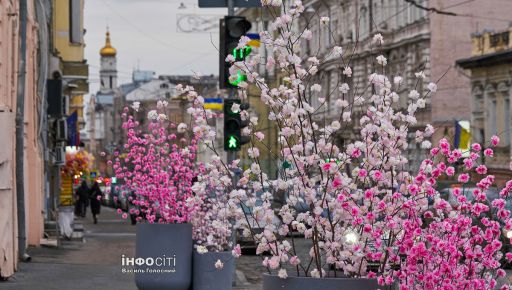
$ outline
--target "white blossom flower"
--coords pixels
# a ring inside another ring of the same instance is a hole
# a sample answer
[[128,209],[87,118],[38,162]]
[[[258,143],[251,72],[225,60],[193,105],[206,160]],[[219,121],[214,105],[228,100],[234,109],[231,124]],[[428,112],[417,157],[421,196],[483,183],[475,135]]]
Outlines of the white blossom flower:
[[418,99],[416,105],[417,103],[418,108],[425,108],[426,104],[426,103],[424,99]]
[[343,71],[343,74],[347,76],[347,77],[351,77],[352,75],[352,69],[349,67],[345,67]]
[[341,125],[339,121],[333,121],[331,124],[331,126],[333,130],[337,130],[341,128]]
[[386,66],[387,64],[387,60],[383,55],[379,55],[378,57],[377,55],[377,59],[376,57],[378,63],[381,65]]
[[390,98],[391,97],[393,102],[395,103],[399,101],[399,95],[397,93],[393,92],[390,94]]
[[231,54],[230,54],[226,57],[225,62],[234,63],[236,61],[235,57]]
[[432,144],[431,143],[430,141],[426,140],[424,140],[421,144],[421,148],[424,149],[430,149]]
[[259,164],[255,163],[252,163],[251,166],[251,172],[254,174],[258,175],[262,172],[261,171]]
[[416,90],[411,90],[409,94],[409,98],[413,99],[417,99],[421,96],[420,95]]
[[402,83],[403,79],[401,76],[395,76],[394,79],[394,84],[399,85]]
[[204,254],[208,252],[208,250],[205,246],[199,245],[197,248],[197,253],[202,254]]
[[339,91],[344,94],[348,93],[348,92],[350,89],[349,85],[347,83],[344,83],[339,87]]
[[157,120],[160,121],[162,121],[167,120],[167,116],[164,114],[158,114]]
[[[310,272],[312,278],[320,278],[321,276],[320,277],[320,273],[316,268],[314,269]],[[323,272],[324,272],[323,268],[322,271]]]
[[373,42],[381,45],[383,44],[383,36],[379,33],[378,33],[374,35],[373,38]]
[[231,110],[233,113],[237,113],[240,112],[240,104],[236,103],[233,103],[231,109]]
[[348,107],[349,104],[348,101],[341,99],[337,99],[335,103],[336,106],[340,108],[343,108]]
[[278,274],[279,278],[284,279],[286,279],[288,277],[286,269],[282,269],[282,267],[278,272]]
[[158,119],[158,115],[159,115],[156,110],[150,110],[147,115],[147,118],[151,120],[156,120]]
[[424,136],[426,137],[430,137],[434,133],[434,129],[432,125],[428,124],[427,124],[424,132]]
[[320,92],[322,87],[320,86],[322,85],[317,84],[313,84],[310,89],[311,89],[312,92]]
[[427,86],[427,88],[430,92],[435,93],[437,90],[437,84],[433,83],[434,82],[430,82]]
[[416,78],[420,79],[424,79],[426,76],[424,72],[425,71],[420,71],[415,73]]
[[312,65],[319,65],[320,62],[319,62],[318,58],[314,57],[310,57],[306,60],[309,62],[311,62]]
[[184,123],[180,123],[177,127],[178,134],[179,133],[184,133],[187,129],[188,126],[186,126],[188,125]]
[[140,107],[140,102],[136,101],[134,102],[133,102],[131,107],[137,112],[139,111]]
[[312,31],[308,30],[310,29],[305,29],[301,36],[303,38],[307,40],[311,40],[312,38]]
[[320,24],[324,26],[325,26],[329,23],[330,19],[329,17],[324,17],[326,16],[320,18]]
[[224,265],[220,259],[218,259],[215,264],[215,268],[218,270],[224,269],[223,268]]

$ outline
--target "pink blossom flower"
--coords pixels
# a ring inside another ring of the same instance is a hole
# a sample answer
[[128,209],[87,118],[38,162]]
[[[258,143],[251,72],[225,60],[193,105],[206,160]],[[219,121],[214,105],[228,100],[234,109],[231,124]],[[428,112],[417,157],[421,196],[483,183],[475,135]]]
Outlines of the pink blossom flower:
[[489,148],[488,148],[484,150],[484,155],[489,157],[493,157],[493,150]]
[[340,178],[336,178],[332,181],[332,185],[334,188],[338,188],[342,183],[341,179]]
[[241,255],[242,254],[240,245],[238,244],[233,248],[232,253],[232,254],[235,258],[239,258]]
[[494,148],[495,147],[499,144],[500,140],[500,138],[498,136],[494,135],[491,138],[491,144]]
[[446,171],[445,171],[448,176],[453,176],[455,174],[455,170],[453,166],[452,168],[451,166],[447,168]]
[[482,148],[480,144],[478,143],[473,143],[471,147],[472,147],[472,150],[478,152],[482,150]]
[[469,180],[469,175],[465,173],[461,174],[460,174],[458,178],[458,181],[462,183],[467,183]]
[[479,174],[483,175],[487,173],[487,167],[484,165],[480,165],[476,168],[476,172]]
[[322,170],[325,171],[329,171],[331,169],[332,165],[331,163],[324,163],[322,166]]

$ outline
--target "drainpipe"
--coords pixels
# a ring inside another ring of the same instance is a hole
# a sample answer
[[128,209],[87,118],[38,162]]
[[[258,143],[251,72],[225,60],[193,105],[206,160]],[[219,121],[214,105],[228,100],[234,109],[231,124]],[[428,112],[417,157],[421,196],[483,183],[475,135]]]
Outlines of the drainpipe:
[[16,142],[15,152],[16,166],[15,178],[16,179],[17,220],[18,228],[18,256],[21,261],[29,261],[30,257],[25,253],[26,249],[26,227],[25,204],[24,171],[24,125],[25,89],[26,66],[27,22],[27,0],[19,0],[20,32],[19,62],[18,75],[18,83],[16,107],[16,115],[15,119],[16,129],[16,134],[15,138]]

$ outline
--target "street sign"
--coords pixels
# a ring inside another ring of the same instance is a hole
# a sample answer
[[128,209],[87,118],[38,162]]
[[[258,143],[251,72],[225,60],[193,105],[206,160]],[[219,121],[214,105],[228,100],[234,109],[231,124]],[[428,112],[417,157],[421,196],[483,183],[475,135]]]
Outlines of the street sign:
[[208,33],[217,32],[219,28],[218,25],[219,18],[223,18],[221,15],[185,14],[177,14],[177,21],[176,25],[177,29],[177,32],[186,33]]
[[[198,0],[198,4],[200,8],[217,8],[228,7],[228,0]],[[234,7],[242,7],[246,8],[255,7],[261,7],[261,0],[234,0]]]

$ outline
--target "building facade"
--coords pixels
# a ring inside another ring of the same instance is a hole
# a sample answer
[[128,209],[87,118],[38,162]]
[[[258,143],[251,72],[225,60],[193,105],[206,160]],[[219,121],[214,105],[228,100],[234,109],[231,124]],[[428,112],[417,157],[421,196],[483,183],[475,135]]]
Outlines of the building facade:
[[486,30],[481,33],[473,33],[472,38],[472,48],[471,57],[458,60],[457,65],[469,72],[471,87],[471,125],[472,141],[488,145],[492,136],[496,135],[500,137],[500,143],[494,151],[494,157],[485,160],[485,164],[489,169],[489,173],[495,175],[497,184],[502,187],[510,178],[510,163],[512,159],[512,140],[511,133],[512,127],[511,106],[512,86],[512,26],[506,30],[495,32],[491,30]]
[[76,111],[78,115],[78,119],[79,129],[83,129],[85,125],[84,114],[83,110],[84,106],[84,95],[88,93],[88,66],[84,52],[85,45],[84,40],[84,19],[83,14],[84,4],[84,0],[53,0],[53,53],[58,59],[59,69],[53,73],[59,73],[63,83],[64,93],[69,99],[69,115]]
[[[44,74],[46,68],[39,65],[44,53],[49,48],[40,43],[38,27],[42,29],[48,24],[44,18],[45,6],[36,8],[33,1],[28,1],[26,26],[27,30],[26,43],[25,83],[18,82],[18,72],[23,64],[20,60],[20,28],[22,24],[20,18],[20,1],[13,1],[1,0],[0,5],[0,82],[0,137],[2,141],[2,148],[0,154],[0,278],[6,278],[12,275],[17,268],[19,252],[18,239],[27,237],[21,242],[25,245],[39,245],[43,232],[45,186],[44,165],[44,147],[41,132],[43,125],[41,116],[44,112]],[[20,181],[24,184],[24,207],[17,203],[16,172],[17,163],[15,158],[16,142],[15,122],[17,101],[17,94],[23,92],[25,106],[23,120],[24,125],[23,172],[24,180]],[[22,227],[18,227],[18,214],[23,214],[26,222]]]
[[[431,1],[416,1],[423,9],[404,1],[386,0],[346,0],[332,1],[312,0],[304,1],[305,11],[301,26],[306,25],[306,19],[313,17],[309,27],[314,36],[311,41],[303,42],[301,48],[305,52],[326,56],[335,44],[344,48],[344,65],[351,66],[353,73],[350,79],[340,73],[339,60],[332,59],[324,63],[319,69],[317,81],[325,92],[334,92],[328,97],[326,109],[317,115],[317,120],[329,120],[338,115],[334,102],[341,94],[336,88],[343,83],[348,83],[353,94],[360,94],[368,88],[368,76],[377,69],[376,57],[381,54],[387,58],[388,62],[385,73],[388,77],[400,76],[404,79],[400,92],[400,107],[406,108],[408,104],[407,95],[411,89],[416,89],[422,96],[427,93],[426,86],[430,81],[438,83],[439,89],[436,94],[427,97],[427,107],[416,112],[418,121],[416,128],[411,128],[411,141],[415,131],[430,123],[436,128],[436,134],[432,137],[433,144],[443,137],[453,140],[455,128],[454,121],[471,120],[469,78],[454,67],[453,63],[471,51],[471,42],[465,37],[482,25],[507,26],[509,16],[506,8],[510,5],[507,1],[497,0],[461,3],[455,0]],[[346,142],[356,139],[359,131],[358,117],[354,117],[351,125],[338,134],[337,145],[341,146]],[[418,144],[411,142],[408,152],[410,169],[415,170],[423,156]],[[385,43],[380,47],[376,47],[371,38],[377,33],[382,33]],[[426,8],[434,8],[452,13],[452,16],[429,12]],[[325,16],[330,17],[329,25],[321,26],[319,18]],[[426,76],[424,80],[416,79],[414,73],[423,71]],[[362,114],[365,110],[361,107],[355,114]],[[317,106],[317,101],[312,96],[311,103]]]

